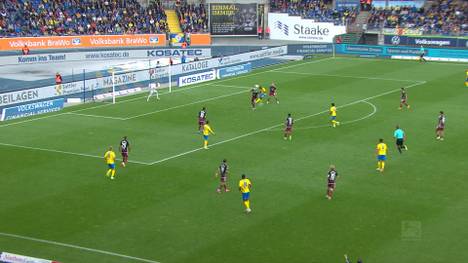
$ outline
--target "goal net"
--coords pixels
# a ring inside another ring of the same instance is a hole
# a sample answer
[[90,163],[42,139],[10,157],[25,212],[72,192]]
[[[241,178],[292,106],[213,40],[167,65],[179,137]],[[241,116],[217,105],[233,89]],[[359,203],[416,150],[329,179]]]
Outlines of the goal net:
[[150,83],[159,83],[158,88],[172,90],[172,83],[168,61],[161,59],[157,60],[138,60],[110,66],[106,69],[95,73],[95,78],[86,80],[86,99],[89,100],[107,103],[116,103],[120,97],[135,95],[144,92],[148,91]]

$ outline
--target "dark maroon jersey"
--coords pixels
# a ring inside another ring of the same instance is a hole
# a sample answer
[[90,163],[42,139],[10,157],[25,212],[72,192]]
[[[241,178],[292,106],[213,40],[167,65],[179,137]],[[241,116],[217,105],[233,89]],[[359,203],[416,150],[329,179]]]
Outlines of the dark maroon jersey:
[[202,120],[206,119],[206,116],[207,114],[205,110],[201,110],[198,115],[199,119],[204,119]]
[[121,141],[120,144],[121,152],[123,153],[127,153],[130,146],[130,144],[128,140],[125,139]]
[[219,167],[219,172],[221,177],[226,177],[228,173],[228,167],[227,163],[223,162]]
[[438,128],[444,128],[445,126],[445,116],[446,115],[443,114],[439,115],[438,120]]
[[270,91],[269,89],[270,95],[272,95],[276,94],[277,87],[276,89],[276,87],[272,85],[271,87],[270,85]]
[[252,98],[251,96],[252,101],[256,100],[258,97],[258,91],[253,91],[252,94]]
[[286,120],[285,124],[287,128],[292,128],[292,127],[294,123],[293,119],[292,117],[288,117]]
[[328,173],[328,184],[335,184],[336,180],[338,176],[338,174],[336,170],[330,170]]

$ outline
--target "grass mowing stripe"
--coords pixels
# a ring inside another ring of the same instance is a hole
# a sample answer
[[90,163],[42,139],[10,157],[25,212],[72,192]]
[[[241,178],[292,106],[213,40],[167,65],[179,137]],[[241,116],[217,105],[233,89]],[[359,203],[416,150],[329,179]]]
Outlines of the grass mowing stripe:
[[150,263],[160,263],[160,262],[152,260],[126,255],[121,254],[102,250],[84,247],[70,244],[47,240],[24,236],[20,235],[6,233],[0,232],[0,236],[26,240],[41,243],[53,245],[75,249],[85,251],[101,254],[113,256],[128,259],[135,261],[145,262]]
[[188,103],[175,106],[163,109],[153,111],[145,113],[132,116],[131,117],[123,118],[123,120],[129,120],[154,114],[171,110],[185,107],[193,105],[200,103],[211,101],[224,98],[233,96],[245,93],[250,91],[248,89],[244,89],[244,90],[236,92],[218,96],[213,97],[201,100],[195,101]]
[[357,76],[343,75],[331,74],[311,73],[303,72],[283,71],[278,71],[280,70],[274,72],[277,72],[285,74],[296,74],[301,75],[320,76],[334,77],[345,78],[366,79],[371,80],[377,80],[390,81],[409,82],[423,82],[420,80],[410,80],[404,79],[384,78],[375,77]]
[[125,118],[117,117],[106,116],[98,115],[84,114],[73,112],[68,112],[65,114],[72,115],[87,117],[98,118],[102,118],[116,120],[125,120]]
[[[283,125],[283,122],[272,126],[254,131],[241,135],[225,140],[215,143],[211,144],[211,147],[244,138],[250,136],[279,127]],[[400,88],[382,93],[362,99],[358,100],[342,105],[336,108],[342,108],[357,104],[358,103],[365,102],[369,100],[383,96],[400,91]],[[192,150],[175,155],[158,160],[149,164],[151,165],[158,164],[163,162],[187,155],[205,149],[203,148],[197,148]],[[321,114],[329,112],[327,109],[323,111],[301,117],[295,120],[298,121],[313,117]],[[405,88],[409,89],[409,88],[424,84],[427,82],[423,81],[422,82],[418,82],[411,85],[406,86]]]

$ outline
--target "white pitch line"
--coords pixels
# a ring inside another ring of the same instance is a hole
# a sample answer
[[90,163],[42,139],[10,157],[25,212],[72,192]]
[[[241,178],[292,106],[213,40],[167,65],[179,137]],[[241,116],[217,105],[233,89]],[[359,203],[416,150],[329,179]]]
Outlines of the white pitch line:
[[52,245],[80,250],[90,252],[117,257],[123,258],[135,261],[151,263],[160,263],[160,262],[152,260],[137,257],[126,255],[121,254],[107,251],[79,246],[70,244],[47,240],[25,236],[0,232],[0,236],[26,240],[41,243]]
[[[36,147],[20,145],[5,143],[0,142],[0,146],[4,146],[24,149],[41,151],[57,153],[71,155],[86,157],[102,159],[105,158],[102,156],[95,155],[80,153],[72,152],[68,151],[64,151],[52,149]],[[146,165],[150,165],[150,163],[143,162],[134,160],[129,160],[130,164],[131,163]]]
[[226,87],[238,89],[250,89],[253,87],[241,86],[228,85],[220,84],[212,84],[212,86]]
[[276,72],[286,74],[308,75],[311,76],[325,76],[330,77],[349,78],[361,79],[376,80],[390,81],[407,82],[421,82],[423,81],[417,80],[398,79],[388,78],[373,77],[359,76],[345,75],[329,74],[313,73],[303,72],[283,71],[274,71]]
[[61,116],[67,113],[63,112],[61,113],[52,115],[48,115],[40,117],[35,118],[33,119],[29,119],[21,121],[14,122],[1,125],[0,124],[0,128],[2,127],[6,127],[21,124],[35,121],[49,118],[54,117]]
[[[371,117],[377,112],[377,108],[375,105],[368,101],[362,101],[362,103],[364,103],[368,104],[373,108],[372,112],[364,116],[353,120],[341,122],[340,126],[353,123],[361,121]],[[328,124],[323,124],[325,125],[320,125],[304,127],[294,128],[294,130],[307,130],[321,128],[329,127],[332,125]],[[271,129],[267,131],[275,132],[280,131],[280,129]]]
[[125,118],[122,120],[129,120],[145,116],[154,114],[171,110],[185,107],[201,103],[215,100],[233,96],[248,92],[249,90],[244,89],[244,90],[237,92],[231,93],[210,98],[196,101],[171,107],[153,111]]
[[125,118],[117,117],[108,116],[98,115],[84,114],[73,112],[67,112],[66,114],[70,115],[74,115],[87,117],[98,118],[110,119],[115,120],[125,120]]
[[[266,131],[285,125],[282,122],[281,124],[277,124],[269,127],[254,131],[241,135],[225,140],[211,144],[211,147],[233,141],[253,135]],[[342,108],[350,106],[358,103],[365,102],[369,100],[384,96],[401,90],[400,88],[396,89],[358,100],[342,105],[336,108]],[[205,149],[203,148],[197,148],[195,149],[171,156],[153,162],[149,164],[151,165],[158,164],[163,162],[187,155]],[[312,117],[328,112],[328,109],[323,111],[301,117],[296,119],[295,121],[298,121]],[[405,86],[406,89],[427,83],[424,81],[422,82],[418,82],[411,85]]]
[[[198,85],[191,87],[180,89],[176,89],[171,92],[167,92],[159,94],[161,95],[171,94],[176,92],[180,92],[197,88],[207,86],[216,86],[216,84],[241,78],[245,78],[251,76],[253,76],[270,72],[274,72],[274,70],[284,69],[289,68],[300,66],[308,64],[312,64],[337,58],[331,57],[310,61],[304,63],[300,63],[272,69],[270,70],[262,71],[254,73],[242,75],[217,81],[218,82]],[[66,114],[67,112],[35,118],[23,121],[21,121],[0,125],[0,128],[10,126],[26,123],[48,118],[60,116]],[[74,113],[93,109],[111,106],[115,104],[103,104],[81,109],[70,111],[68,112]],[[146,96],[141,96],[129,99],[117,101],[116,104],[119,104],[133,101],[141,99],[148,97]]]

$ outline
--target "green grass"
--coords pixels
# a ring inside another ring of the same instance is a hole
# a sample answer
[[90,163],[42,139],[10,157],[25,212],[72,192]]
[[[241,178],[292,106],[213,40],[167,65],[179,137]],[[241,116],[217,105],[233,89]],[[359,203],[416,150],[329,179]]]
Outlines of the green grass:
[[[463,87],[465,65],[351,58],[336,58],[293,63],[257,71],[249,75],[183,89],[178,92],[161,96],[161,100],[147,103],[142,95],[118,99],[116,105],[90,104],[68,108],[52,117],[8,122],[0,126],[0,156],[2,163],[0,170],[0,250],[64,262],[139,262],[128,258],[9,236],[5,233],[53,241],[167,263],[207,263],[212,262],[243,263],[320,263],[343,262],[343,254],[348,253],[354,261],[359,255],[367,263],[429,263],[464,262],[468,256],[468,227],[468,200],[466,174],[466,148],[468,144],[466,114],[467,90]],[[112,181],[105,177],[106,167],[101,157],[109,145],[116,146],[123,135],[129,136],[133,149],[129,159],[139,162],[117,170],[116,180]],[[272,80],[278,84],[281,103],[260,106],[255,112],[250,109],[248,88],[257,83],[268,85]],[[201,136],[196,133],[196,115],[202,106],[206,106],[215,135],[210,137],[211,150],[198,150],[202,144]],[[216,194],[215,169],[223,158],[227,158],[231,169],[229,183],[234,192]],[[244,214],[240,195],[235,188],[241,173],[246,173],[253,183],[251,201],[253,213]],[[377,173],[374,148],[379,138],[384,138],[390,149],[385,175]],[[327,167],[332,163],[336,165],[340,175],[334,200],[325,200]],[[409,151],[399,155],[391,137],[397,123],[407,132]],[[439,110],[447,112],[446,141],[436,141],[433,134]],[[292,142],[282,140],[282,124],[288,112],[297,120]],[[339,107],[339,119],[346,124],[335,129],[323,126],[328,124],[327,110],[331,101]],[[408,91],[411,109],[399,111],[399,87],[412,86]],[[64,112],[102,116],[95,117],[70,114]],[[45,149],[68,152],[51,152]]]

